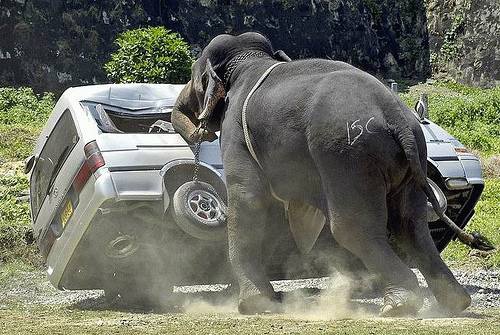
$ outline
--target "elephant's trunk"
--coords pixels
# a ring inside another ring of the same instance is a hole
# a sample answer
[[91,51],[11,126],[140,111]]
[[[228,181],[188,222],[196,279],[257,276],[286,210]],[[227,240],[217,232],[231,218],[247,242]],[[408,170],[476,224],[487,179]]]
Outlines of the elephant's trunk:
[[195,137],[197,126],[187,115],[180,110],[179,106],[176,105],[172,111],[171,120],[172,124],[174,128],[188,143],[193,144],[198,140]]
[[174,128],[188,143],[193,144],[202,141],[212,141],[217,139],[217,135],[212,131],[209,131],[205,129],[200,129],[200,122],[197,117],[195,111],[199,110],[196,97],[190,81],[186,85],[180,93],[173,109],[171,117],[171,121]]
[[171,121],[174,128],[187,142],[191,144],[196,142],[198,139],[194,137],[196,137],[197,129],[199,122],[195,116],[192,107],[191,96],[192,88],[191,81],[189,81],[180,93],[177,99],[171,115]]

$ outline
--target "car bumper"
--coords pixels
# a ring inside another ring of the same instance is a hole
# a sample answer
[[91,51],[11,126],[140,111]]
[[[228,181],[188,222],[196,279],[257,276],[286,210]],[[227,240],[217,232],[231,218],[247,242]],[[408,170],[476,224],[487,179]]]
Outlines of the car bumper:
[[60,289],[65,289],[62,285],[66,270],[76,249],[84,237],[91,223],[96,215],[105,213],[107,209],[101,205],[109,200],[118,201],[134,200],[139,201],[163,201],[168,204],[168,194],[163,191],[162,177],[159,170],[129,171],[112,171],[105,168],[98,171],[94,182],[89,181],[80,194],[80,206],[76,207],[74,213],[61,236],[54,241],[47,258],[47,275],[51,284]]

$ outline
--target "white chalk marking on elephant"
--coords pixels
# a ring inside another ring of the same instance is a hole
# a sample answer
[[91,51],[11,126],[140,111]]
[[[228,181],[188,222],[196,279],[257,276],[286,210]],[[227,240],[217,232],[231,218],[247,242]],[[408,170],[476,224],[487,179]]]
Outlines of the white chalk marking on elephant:
[[347,134],[347,141],[349,145],[351,144],[350,139],[349,123],[350,122],[346,122]]
[[[360,125],[355,124],[357,123],[361,120],[359,119],[358,119],[351,123],[350,127],[349,128],[349,123],[348,121],[347,125],[348,144],[352,146],[363,133],[363,127]],[[356,128],[361,132],[351,141],[350,129],[356,129]]]
[[[377,132],[369,130],[368,127],[369,123],[376,117],[371,117],[366,123],[364,127],[361,125],[356,123],[360,122],[360,118],[356,120],[350,124],[349,122],[346,123],[347,127],[347,140],[348,144],[352,146],[357,140],[364,132],[365,128],[367,132],[371,134]],[[358,129],[360,133],[351,140],[351,129],[354,130],[354,129]]]
[[367,122],[365,126],[366,131],[371,134],[372,133],[377,133],[374,131],[370,131],[368,128],[369,123],[376,117],[371,117]]

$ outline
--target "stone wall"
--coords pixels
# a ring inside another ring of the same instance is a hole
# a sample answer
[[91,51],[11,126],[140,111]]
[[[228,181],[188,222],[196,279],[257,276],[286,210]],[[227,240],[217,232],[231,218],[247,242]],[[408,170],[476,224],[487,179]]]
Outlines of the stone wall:
[[293,58],[316,57],[344,60],[381,77],[390,78],[424,78],[430,74],[427,26],[424,0],[186,0],[182,1],[164,0],[112,0],[106,1],[84,0],[1,0],[0,10],[0,85],[29,85],[40,91],[60,91],[69,86],[105,82],[106,77],[102,67],[115,46],[112,42],[118,33],[126,29],[149,25],[164,25],[180,34],[192,45],[194,54],[200,51],[209,40],[220,33],[239,33],[251,30],[257,30],[267,35],[275,46],[284,50]]
[[216,1],[197,1],[189,0],[170,10],[171,16],[176,18],[173,24],[195,47],[200,48],[212,37],[220,33],[227,32],[234,33],[251,30],[260,31],[269,37],[275,47],[285,50],[292,58],[317,57],[336,59],[349,62],[375,74],[387,77],[425,77],[428,73],[428,42],[424,7],[420,1],[407,0],[361,1],[363,0],[335,1],[312,0],[308,1],[268,1],[264,0],[250,1],[239,1],[228,7],[222,6]]
[[54,91],[59,92],[70,86],[104,82],[106,78],[102,67],[113,47],[112,42],[116,35],[129,27],[137,26],[149,21],[143,5],[139,1],[45,0],[1,0],[0,8],[0,85],[30,86],[39,91]]
[[436,76],[450,76],[460,82],[471,85],[480,86],[495,86],[500,84],[500,2],[496,0],[428,0],[427,9],[432,69]]

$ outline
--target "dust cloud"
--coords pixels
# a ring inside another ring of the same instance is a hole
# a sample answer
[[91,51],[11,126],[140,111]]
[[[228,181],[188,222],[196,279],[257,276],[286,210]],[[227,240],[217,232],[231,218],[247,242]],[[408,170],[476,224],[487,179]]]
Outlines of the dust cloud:
[[237,314],[237,298],[235,297],[231,299],[222,300],[215,302],[211,301],[201,298],[191,299],[185,302],[183,306],[184,312],[190,314]]
[[[326,282],[326,288],[312,290],[306,286],[297,289],[297,282],[311,281],[307,279],[298,281],[289,280],[274,282],[275,288],[284,290],[282,304],[283,314],[277,314],[286,318],[310,321],[323,321],[339,319],[356,319],[377,317],[379,307],[373,304],[363,303],[352,300],[353,295],[357,295],[361,292],[371,291],[371,279],[355,280],[336,272],[327,278],[322,278],[324,283]],[[186,297],[182,306],[182,312],[190,314],[217,314],[238,315],[237,304],[238,299],[236,291],[233,296],[226,296],[214,298],[218,292],[210,292],[209,296],[202,296]]]
[[296,290],[287,294],[284,300],[284,306],[285,312],[289,317],[303,320],[318,321],[323,320],[346,319],[355,319],[376,317],[377,313],[373,311],[373,306],[358,303],[353,301],[352,297],[355,292],[359,292],[366,291],[371,289],[371,284],[369,280],[354,280],[337,272],[327,278],[327,288],[321,291],[319,294],[311,296],[303,291]]

